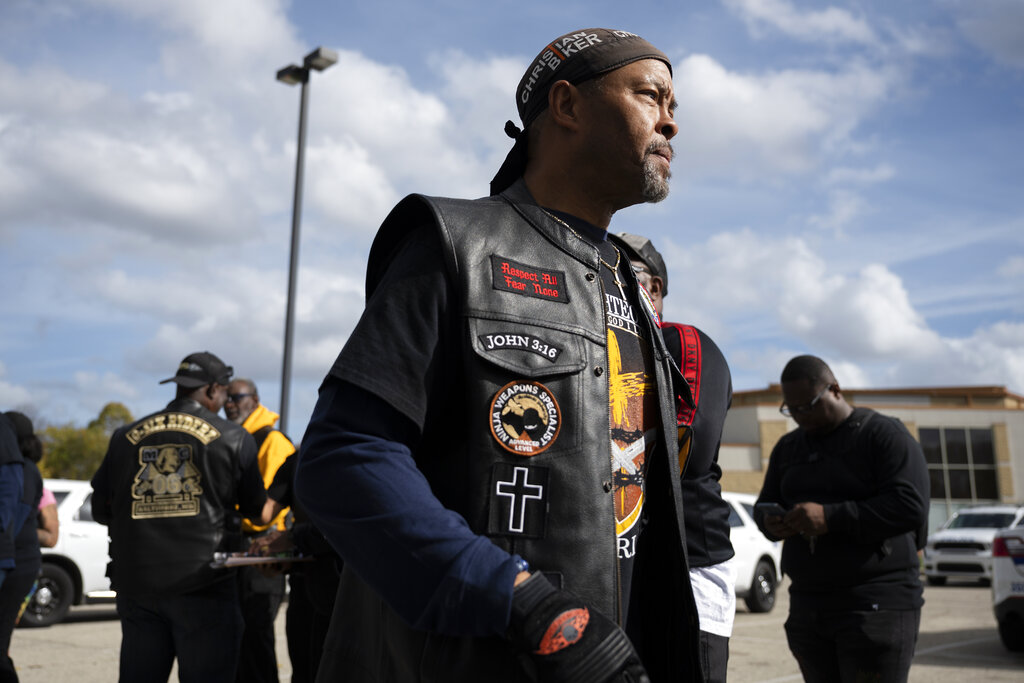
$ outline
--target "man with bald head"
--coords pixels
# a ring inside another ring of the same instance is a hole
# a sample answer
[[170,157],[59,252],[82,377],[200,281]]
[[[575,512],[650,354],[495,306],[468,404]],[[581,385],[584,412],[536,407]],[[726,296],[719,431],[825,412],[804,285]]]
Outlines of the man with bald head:
[[515,92],[523,130],[510,122],[505,127],[516,143],[491,183],[490,197],[472,201],[412,195],[393,208],[374,241],[367,270],[367,308],[320,389],[319,400],[302,444],[296,482],[299,499],[346,562],[319,680],[384,681],[671,681],[700,680],[698,625],[686,561],[673,397],[689,390],[669,358],[654,316],[640,303],[638,284],[621,240],[607,231],[617,211],[667,196],[675,104],[670,59],[642,37],[621,30],[583,29],[555,38],[530,63]]

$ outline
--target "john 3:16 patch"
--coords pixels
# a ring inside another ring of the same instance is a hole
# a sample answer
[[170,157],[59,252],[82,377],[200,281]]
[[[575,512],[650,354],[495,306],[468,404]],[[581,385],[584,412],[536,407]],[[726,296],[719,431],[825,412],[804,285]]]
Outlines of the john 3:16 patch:
[[497,289],[525,296],[568,303],[569,299],[563,271],[540,268],[517,262],[498,255],[491,255],[492,267],[492,286]]

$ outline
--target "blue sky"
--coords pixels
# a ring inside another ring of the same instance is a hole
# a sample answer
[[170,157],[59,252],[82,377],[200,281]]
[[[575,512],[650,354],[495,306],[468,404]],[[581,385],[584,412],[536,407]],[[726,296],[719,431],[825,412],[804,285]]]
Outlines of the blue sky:
[[501,129],[515,115],[514,88],[530,59],[551,39],[573,29],[596,26],[639,32],[672,57],[679,110],[671,198],[621,211],[611,229],[649,235],[670,264],[666,318],[697,324],[717,339],[731,365],[736,389],[764,388],[795,353],[825,357],[847,387],[875,387],[997,384],[1024,393],[1024,1],[1012,0],[810,2],[805,0],[703,0],[692,2],[496,2],[380,0],[368,3],[291,0],[8,0],[0,4],[0,292],[0,407],[24,409],[44,423],[86,422],[108,401],[122,401],[138,416],[165,405],[171,390],[158,384],[189,351],[210,349],[257,382],[268,407],[278,407],[299,90],[274,81],[274,72],[321,44],[339,51],[339,64],[312,76],[290,434],[301,436],[320,383],[361,311],[366,254],[375,229],[392,205],[408,192],[479,197],[511,144]]

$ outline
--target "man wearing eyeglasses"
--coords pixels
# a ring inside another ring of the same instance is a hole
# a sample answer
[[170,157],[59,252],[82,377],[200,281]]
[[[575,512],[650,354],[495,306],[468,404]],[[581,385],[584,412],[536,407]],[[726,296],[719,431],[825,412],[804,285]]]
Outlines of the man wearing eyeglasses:
[[[920,446],[898,420],[847,403],[830,368],[818,357],[806,355],[790,359],[781,376],[783,403],[779,411],[796,422],[797,429],[785,435],[773,449],[754,517],[768,539],[784,539],[782,571],[790,577],[790,614],[785,626],[789,645],[807,682],[863,681],[906,681],[917,637],[923,595],[917,552],[925,543],[930,489],[927,468]],[[768,509],[774,503],[782,509]]]
[[234,681],[242,633],[242,620],[234,571],[210,568],[214,553],[241,549],[237,515],[259,518],[267,496],[257,466],[255,441],[247,431],[218,415],[226,400],[233,369],[210,352],[198,352],[183,358],[175,375],[160,383],[177,383],[176,397],[163,409],[115,431],[102,464],[92,479],[92,512],[96,521],[109,527],[111,564],[107,567],[122,627],[120,681],[166,681],[177,657],[180,681]]
[[[275,683],[279,680],[275,646],[274,624],[285,590],[283,575],[269,576],[256,567],[244,567],[239,572],[239,585],[241,606],[245,625],[236,681],[251,683]],[[275,427],[280,416],[261,404],[257,388],[253,380],[246,378],[235,378],[230,383],[224,410],[229,420],[240,425],[255,438],[258,449],[257,460],[265,488],[269,488],[279,468],[296,449],[289,438]],[[282,508],[270,523],[265,525],[255,524],[248,519],[242,520],[242,531],[247,545],[271,529],[283,531],[289,508]]]

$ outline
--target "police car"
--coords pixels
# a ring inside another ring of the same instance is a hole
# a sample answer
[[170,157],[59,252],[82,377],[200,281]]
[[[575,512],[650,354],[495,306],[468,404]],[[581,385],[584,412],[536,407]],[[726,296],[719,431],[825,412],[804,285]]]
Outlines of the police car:
[[93,520],[91,512],[91,487],[90,482],[60,479],[44,479],[44,486],[54,493],[57,500],[58,516],[60,525],[58,542],[53,548],[42,548],[42,568],[37,587],[20,621],[21,626],[48,626],[59,622],[65,618],[71,606],[86,603],[111,601],[115,595],[106,576],[106,566],[109,561],[107,528]]
[[992,543],[992,588],[993,608],[1001,639],[1006,648],[1015,652],[1024,652],[1024,525],[997,532]]

